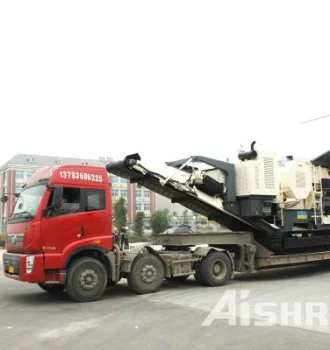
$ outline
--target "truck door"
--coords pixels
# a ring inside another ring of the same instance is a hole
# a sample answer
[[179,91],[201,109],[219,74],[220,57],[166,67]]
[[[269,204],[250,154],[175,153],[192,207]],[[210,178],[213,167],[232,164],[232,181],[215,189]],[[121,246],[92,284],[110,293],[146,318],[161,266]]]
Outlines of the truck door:
[[[64,187],[61,204],[60,208],[51,209],[52,206],[55,188],[50,196],[48,203],[50,210],[46,210],[41,222],[41,238],[42,248],[45,253],[45,268],[62,268],[61,263],[61,256],[66,249],[71,250],[79,249],[79,247],[88,245],[94,237],[110,234],[110,216],[105,213],[105,195],[104,190],[90,189],[85,189],[70,187]],[[107,216],[109,216],[109,226],[105,221]]]

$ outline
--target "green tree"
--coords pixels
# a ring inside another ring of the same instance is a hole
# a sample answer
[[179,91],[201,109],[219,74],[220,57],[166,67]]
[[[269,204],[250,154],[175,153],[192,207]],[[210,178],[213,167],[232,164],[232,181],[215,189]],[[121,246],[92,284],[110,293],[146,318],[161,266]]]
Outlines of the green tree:
[[144,220],[145,216],[144,212],[138,211],[140,212],[137,212],[135,217],[134,219],[133,230],[136,235],[142,238],[142,237],[144,233]]
[[168,222],[168,226],[167,228],[171,226],[171,218],[170,211],[167,209],[165,209],[163,210],[165,214],[167,217]]
[[127,209],[125,205],[126,202],[124,198],[122,197],[121,196],[114,204],[114,216],[115,220],[114,223],[116,228],[121,231],[123,228],[127,226]]
[[183,223],[185,224],[189,224],[188,214],[188,210],[187,209],[183,211]]
[[174,223],[176,224],[178,219],[178,213],[175,211],[173,211],[172,214],[172,218],[171,218]]
[[166,212],[162,210],[158,210],[152,214],[150,218],[150,224],[153,234],[158,234],[163,232],[168,228],[169,224],[169,220]]

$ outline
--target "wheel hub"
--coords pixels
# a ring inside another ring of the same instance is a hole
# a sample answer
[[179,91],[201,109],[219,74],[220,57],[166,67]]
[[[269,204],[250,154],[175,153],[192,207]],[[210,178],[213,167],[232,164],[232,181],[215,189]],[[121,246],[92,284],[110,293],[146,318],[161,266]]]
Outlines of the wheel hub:
[[142,269],[141,274],[142,280],[146,283],[151,283],[155,280],[157,273],[155,267],[151,265],[147,265]]
[[88,269],[84,271],[83,271],[80,277],[79,282],[80,286],[85,290],[92,290],[97,285],[98,281],[98,276],[95,272],[94,270]]
[[213,272],[215,276],[216,274],[216,276],[220,274],[221,272],[221,267],[219,263],[215,263],[213,266]]
[[218,261],[214,263],[212,270],[213,274],[216,279],[220,280],[225,277],[226,271],[226,270],[221,261]]

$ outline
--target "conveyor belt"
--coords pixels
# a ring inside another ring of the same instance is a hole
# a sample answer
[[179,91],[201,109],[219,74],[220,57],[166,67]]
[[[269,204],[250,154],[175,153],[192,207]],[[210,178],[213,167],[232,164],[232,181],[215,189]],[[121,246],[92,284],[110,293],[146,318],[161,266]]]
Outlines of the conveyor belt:
[[[224,226],[232,231],[248,231],[253,232],[256,237],[265,237],[265,233],[256,227],[225,211],[213,206],[197,197],[192,190],[189,191],[182,189],[175,188],[172,182],[168,181],[164,186],[160,180],[161,174],[145,170],[142,172],[139,167],[133,165],[134,161],[130,162],[131,158],[128,156],[122,161],[112,162],[107,165],[106,168],[108,172],[123,178],[129,179],[131,183],[136,183],[150,190],[170,199],[174,203],[178,203],[189,209],[202,215]],[[140,156],[135,160],[138,162]]]

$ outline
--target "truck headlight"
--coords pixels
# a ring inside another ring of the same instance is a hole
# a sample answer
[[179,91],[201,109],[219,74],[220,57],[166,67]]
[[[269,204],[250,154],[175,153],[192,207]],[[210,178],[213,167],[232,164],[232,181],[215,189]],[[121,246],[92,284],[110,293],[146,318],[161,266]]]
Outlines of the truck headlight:
[[31,273],[33,269],[34,261],[34,256],[29,256],[27,257],[26,258],[26,273]]

